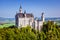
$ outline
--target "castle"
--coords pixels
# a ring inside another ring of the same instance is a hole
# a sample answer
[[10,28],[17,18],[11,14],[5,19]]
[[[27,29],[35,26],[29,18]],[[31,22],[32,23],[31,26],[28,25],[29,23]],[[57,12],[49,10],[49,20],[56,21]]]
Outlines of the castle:
[[33,27],[35,30],[39,30],[40,31],[43,26],[44,18],[44,13],[42,13],[41,18],[41,20],[40,20],[37,18],[35,19],[32,13],[26,13],[26,11],[22,12],[22,8],[21,5],[18,13],[16,13],[15,17],[15,21],[16,25],[18,28],[25,27],[28,25],[30,25],[32,29]]

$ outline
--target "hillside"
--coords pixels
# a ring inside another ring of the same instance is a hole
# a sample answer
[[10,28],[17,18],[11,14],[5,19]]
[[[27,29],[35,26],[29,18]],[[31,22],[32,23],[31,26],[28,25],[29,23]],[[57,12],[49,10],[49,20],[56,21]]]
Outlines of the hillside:
[[45,18],[46,21],[50,20],[55,21],[60,20],[60,17],[56,17],[50,18],[49,17]]
[[[15,21],[15,18],[8,18],[0,17],[0,22],[3,21]],[[47,20],[45,21],[52,20],[53,21],[60,20],[60,17],[51,17],[53,18],[48,17],[44,19]],[[40,17],[40,19],[41,19],[41,18]]]
[[0,21],[8,21],[6,20],[10,21],[14,21],[16,19],[14,18],[8,18],[0,17]]
[[0,17],[0,24],[7,23],[14,23],[15,22],[15,18],[8,18]]
[[[15,18],[8,18],[0,17],[0,24],[7,23],[15,23]],[[60,17],[56,17],[50,18],[46,17],[48,18],[45,18],[45,21],[51,20],[57,22],[59,25],[60,23]],[[39,19],[41,19],[40,17]]]

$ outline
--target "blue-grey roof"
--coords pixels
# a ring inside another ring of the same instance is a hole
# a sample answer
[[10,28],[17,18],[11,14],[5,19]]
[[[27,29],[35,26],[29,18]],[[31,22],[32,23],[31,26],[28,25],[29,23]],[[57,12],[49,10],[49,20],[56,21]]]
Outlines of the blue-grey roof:
[[41,18],[35,17],[34,20],[42,21],[41,20]]

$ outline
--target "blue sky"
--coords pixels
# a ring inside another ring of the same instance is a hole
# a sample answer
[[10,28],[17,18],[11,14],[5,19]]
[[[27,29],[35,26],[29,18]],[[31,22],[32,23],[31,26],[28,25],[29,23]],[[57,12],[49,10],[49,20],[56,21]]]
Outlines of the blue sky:
[[45,17],[60,17],[60,0],[0,0],[0,17],[10,18],[14,18],[17,11],[18,13],[20,5],[21,4],[23,11],[23,13],[25,9],[27,13],[31,13],[36,17],[41,17],[41,13],[44,12],[45,13]]

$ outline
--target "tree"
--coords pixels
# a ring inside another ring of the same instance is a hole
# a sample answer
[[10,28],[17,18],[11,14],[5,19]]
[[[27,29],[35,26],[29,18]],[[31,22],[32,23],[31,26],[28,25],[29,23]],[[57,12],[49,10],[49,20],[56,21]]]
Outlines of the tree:
[[48,21],[47,23],[43,25],[43,32],[44,32],[46,36],[46,40],[60,40],[59,38],[60,38],[59,34],[60,36],[60,31],[59,33],[58,28],[57,24],[56,24],[52,21]]

